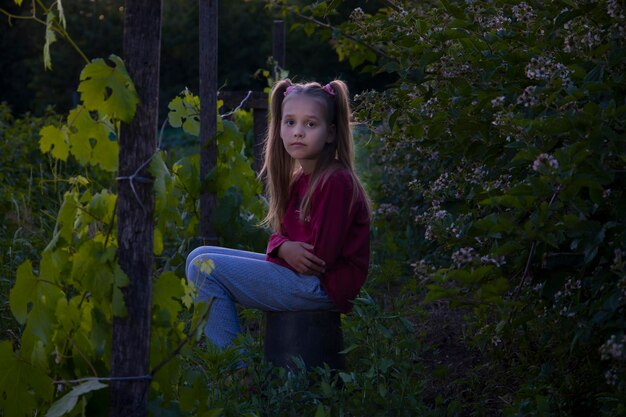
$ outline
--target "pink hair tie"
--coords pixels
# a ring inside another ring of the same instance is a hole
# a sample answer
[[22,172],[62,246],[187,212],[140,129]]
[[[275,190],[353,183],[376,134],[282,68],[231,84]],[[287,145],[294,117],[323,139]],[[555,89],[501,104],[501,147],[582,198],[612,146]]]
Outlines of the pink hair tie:
[[284,93],[284,96],[286,96],[292,92],[293,92],[293,91],[296,87],[295,85],[291,85],[287,87]]
[[330,84],[327,84],[322,87],[321,87],[324,91],[333,96],[337,95],[333,88]]

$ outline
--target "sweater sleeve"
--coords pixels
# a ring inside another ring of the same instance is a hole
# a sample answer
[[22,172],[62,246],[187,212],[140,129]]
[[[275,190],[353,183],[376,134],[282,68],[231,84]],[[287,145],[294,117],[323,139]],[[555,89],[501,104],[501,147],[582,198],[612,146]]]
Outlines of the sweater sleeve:
[[277,233],[273,233],[270,237],[268,243],[266,251],[266,255],[273,258],[278,258],[278,248],[285,242],[289,240],[287,236]]

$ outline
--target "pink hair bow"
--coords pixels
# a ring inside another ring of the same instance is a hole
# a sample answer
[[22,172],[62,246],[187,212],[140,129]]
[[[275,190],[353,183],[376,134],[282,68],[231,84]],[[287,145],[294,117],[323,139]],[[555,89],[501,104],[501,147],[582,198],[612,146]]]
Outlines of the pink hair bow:
[[327,84],[322,87],[321,87],[324,91],[333,96],[337,95],[333,88],[330,84]]

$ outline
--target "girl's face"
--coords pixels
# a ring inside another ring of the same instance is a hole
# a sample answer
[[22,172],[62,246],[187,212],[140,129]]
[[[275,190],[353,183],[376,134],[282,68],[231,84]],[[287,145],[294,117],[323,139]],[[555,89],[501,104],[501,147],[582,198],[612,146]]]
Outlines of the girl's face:
[[328,124],[326,107],[319,101],[305,95],[292,93],[292,96],[287,96],[283,102],[280,135],[284,146],[289,155],[298,161],[305,173],[309,174],[313,171],[323,149],[326,143],[331,143],[335,136],[335,126]]

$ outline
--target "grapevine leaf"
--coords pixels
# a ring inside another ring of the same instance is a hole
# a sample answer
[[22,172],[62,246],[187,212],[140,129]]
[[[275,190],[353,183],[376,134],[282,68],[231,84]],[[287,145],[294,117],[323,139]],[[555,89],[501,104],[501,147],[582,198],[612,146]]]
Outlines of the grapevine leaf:
[[109,60],[112,65],[108,65],[103,59],[95,59],[82,70],[78,90],[85,106],[89,110],[100,111],[128,123],[133,119],[139,100],[133,83],[121,58],[115,55],[110,55]]
[[43,127],[40,131],[40,149],[42,153],[46,153],[50,152],[54,158],[66,161],[69,153],[69,146],[67,132],[63,129],[51,125]]
[[32,265],[30,260],[27,260],[18,267],[17,271],[15,284],[10,292],[9,301],[11,310],[17,321],[21,324],[25,324],[29,309],[35,301],[38,285],[38,281],[32,270]]
[[71,147],[71,152],[78,161],[83,165],[91,162],[93,151],[90,139],[93,139],[97,144],[101,141],[109,141],[108,137],[110,130],[106,125],[103,120],[94,120],[87,109],[83,106],[79,104],[75,109],[71,110],[68,116],[69,136],[69,140]]
[[52,239],[44,251],[52,250],[58,242],[59,238],[62,238],[68,244],[72,242],[74,221],[75,221],[77,209],[76,194],[73,192],[65,192],[64,200],[57,217],[57,221]]
[[32,350],[30,363],[42,370],[47,372],[49,370],[47,354],[43,341],[38,340]]
[[48,281],[57,283],[59,278],[61,268],[54,256],[55,252],[49,251],[47,252],[43,252],[40,263],[40,277]]
[[49,402],[52,398],[54,385],[51,379],[39,368],[18,357],[13,353],[11,341],[2,341],[0,344],[0,379],[0,409],[4,411],[4,415],[17,417],[33,415],[34,410],[36,410],[41,402]]
[[179,300],[184,294],[185,292],[180,280],[173,272],[166,272],[161,274],[154,285],[153,294],[153,305],[160,307],[159,311],[167,317],[169,322],[175,321],[182,307]]
[[199,136],[200,122],[199,116],[200,110],[200,104],[199,97],[194,95],[188,90],[184,90],[181,95],[175,98],[169,103],[168,107],[170,111],[168,116],[170,124],[174,127],[182,127],[185,132],[195,136]]
[[115,208],[116,201],[117,197],[108,190],[104,188],[104,190],[96,194],[92,198],[89,203],[89,212],[99,220],[103,222],[108,223],[112,220]]
[[107,385],[96,380],[94,381],[87,381],[75,387],[68,393],[55,402],[50,408],[44,417],[60,417],[74,409],[81,395],[107,387]]
[[107,139],[105,140],[99,140],[94,147],[93,156],[93,163],[101,166],[101,168],[107,171],[112,172],[116,171],[118,167],[118,162],[119,146],[118,142]]
[[53,12],[50,9],[47,13],[46,24],[46,29],[44,49],[43,48],[44,68],[47,69],[52,69],[52,66],[50,52],[50,47],[57,39],[55,33],[52,28],[53,24],[54,24],[55,16]]

